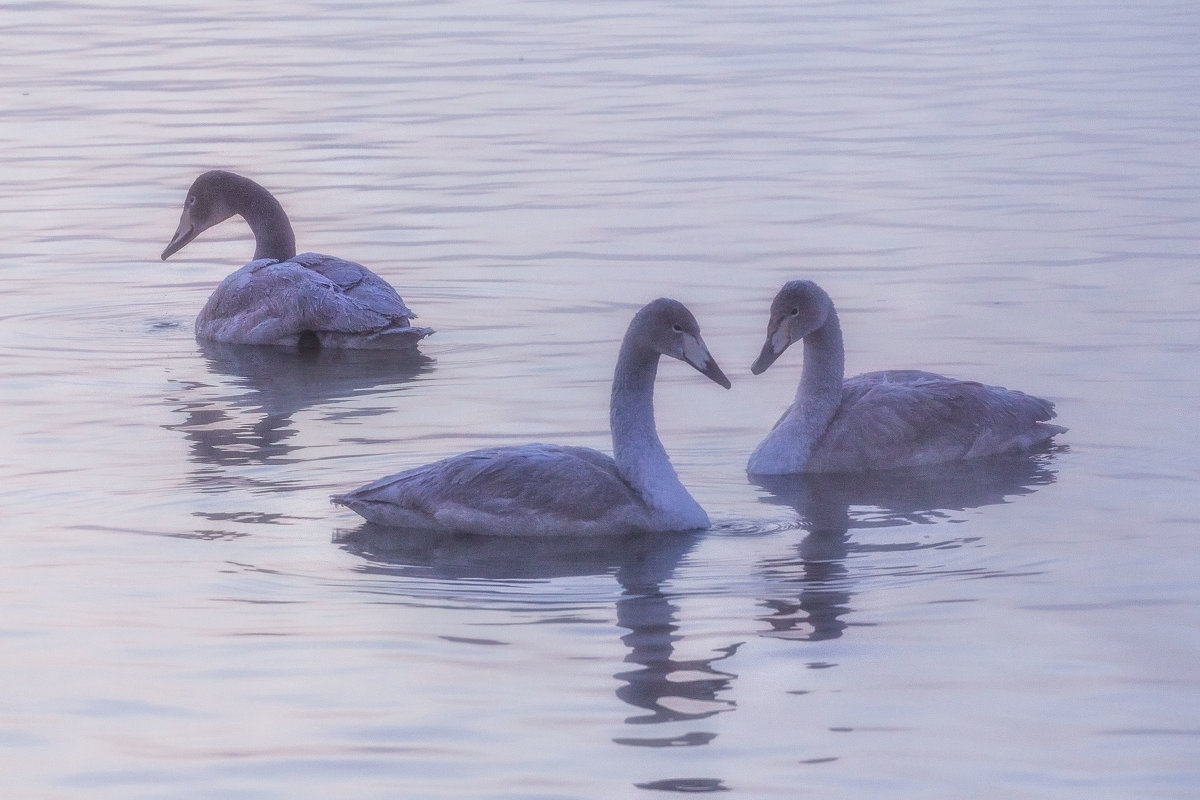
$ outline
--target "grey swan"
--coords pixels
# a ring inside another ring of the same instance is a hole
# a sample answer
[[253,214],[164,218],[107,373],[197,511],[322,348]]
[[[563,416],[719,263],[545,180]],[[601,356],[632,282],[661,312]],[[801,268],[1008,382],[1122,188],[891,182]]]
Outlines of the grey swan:
[[269,191],[250,179],[228,171],[214,170],[199,175],[188,191],[177,230],[160,257],[165,261],[204,231],[237,214],[243,217],[255,235],[256,247],[253,260],[221,281],[196,319],[196,334],[199,339],[236,344],[265,345],[305,348],[415,350],[418,341],[434,330],[409,324],[415,315],[388,282],[358,263],[316,253],[297,254],[293,229],[281,205]]
[[712,358],[691,312],[676,300],[658,299],[646,305],[634,315],[619,350],[611,391],[610,422],[614,457],[586,447],[535,444],[479,449],[395,474],[332,498],[333,502],[351,509],[372,523],[416,529],[501,536],[579,536],[691,530],[709,527],[709,517],[681,483],[658,436],[654,419],[653,392],[660,356],[666,355],[683,361],[726,389],[731,384]]
[[793,342],[804,341],[803,369],[794,402],[749,457],[748,473],[761,475],[828,472],[853,472],[913,467],[1032,449],[1068,429],[1046,422],[1055,416],[1054,403],[1017,391],[915,370],[892,370],[867,373],[844,380],[844,347],[838,316],[830,296],[813,281],[799,280],[786,283],[772,301],[765,343],[750,371],[761,375]]

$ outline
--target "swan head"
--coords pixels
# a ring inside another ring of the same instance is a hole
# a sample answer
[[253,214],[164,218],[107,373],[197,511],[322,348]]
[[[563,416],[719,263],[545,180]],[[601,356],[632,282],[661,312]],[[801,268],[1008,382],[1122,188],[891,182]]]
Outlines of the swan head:
[[802,340],[825,325],[833,306],[829,295],[815,283],[807,280],[797,280],[786,283],[777,294],[772,303],[765,341],[758,357],[751,367],[751,372],[756,375],[765,371],[793,343]]
[[642,346],[657,354],[670,356],[688,364],[711,380],[728,389],[732,385],[711,355],[701,336],[699,326],[693,314],[680,302],[666,298],[660,298],[644,306],[635,316],[628,333]]
[[177,252],[201,233],[238,213],[232,201],[233,193],[232,186],[240,176],[220,170],[213,170],[202,174],[195,179],[187,194],[177,230],[161,255],[162,261]]

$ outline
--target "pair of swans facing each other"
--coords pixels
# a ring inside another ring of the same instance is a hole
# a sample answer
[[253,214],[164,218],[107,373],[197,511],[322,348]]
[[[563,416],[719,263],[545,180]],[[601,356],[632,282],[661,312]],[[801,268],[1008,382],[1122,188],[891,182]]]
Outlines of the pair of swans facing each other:
[[[496,535],[590,535],[708,528],[708,516],[678,479],[656,431],[653,412],[653,388],[660,355],[678,358],[728,389],[730,385],[703,342],[694,316],[678,301],[659,298],[635,314],[621,346],[612,387],[610,419],[614,458],[588,448],[538,444],[476,450],[393,475],[332,498],[370,521],[393,526]],[[844,380],[844,352],[838,316],[828,295],[811,280],[786,283],[772,303],[766,340],[751,372],[763,373],[791,343],[804,342],[804,365],[795,401],[749,458],[748,472],[760,475],[897,469],[1032,449],[1066,429],[1046,422],[1054,416],[1053,403],[1018,392],[914,370],[874,372]],[[410,325],[414,315],[388,283],[360,264],[316,253],[296,254],[294,233],[282,206],[263,186],[234,173],[216,170],[200,175],[189,190],[177,230],[161,256],[165,260],[207,229],[237,214],[245,218],[256,238],[255,259],[226,278],[212,294],[196,321],[197,338],[218,342],[317,349],[336,348],[411,350],[433,330]]]
[[[537,444],[475,450],[377,480],[333,499],[374,523],[398,527],[503,536],[618,534],[708,528],[708,516],[679,480],[658,437],[653,416],[653,387],[660,355],[677,357],[727,389],[731,385],[709,354],[692,314],[676,300],[658,299],[636,313],[622,343],[612,386],[610,421],[614,458],[587,448]],[[794,403],[751,456],[747,471],[759,475],[854,472],[909,468],[1033,449],[1066,429],[1046,422],[1054,416],[1053,403],[1019,392],[919,371],[874,372],[843,380],[844,354],[838,318],[828,295],[810,280],[787,283],[773,301],[766,342],[751,371],[759,375],[792,343],[805,342],[804,367]]]

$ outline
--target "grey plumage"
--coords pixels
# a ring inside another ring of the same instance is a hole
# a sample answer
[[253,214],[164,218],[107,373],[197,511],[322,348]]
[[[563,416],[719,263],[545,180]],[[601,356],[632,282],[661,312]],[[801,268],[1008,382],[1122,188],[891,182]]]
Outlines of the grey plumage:
[[432,329],[410,325],[415,315],[389,283],[359,263],[317,253],[296,254],[292,228],[280,204],[265,188],[238,174],[218,170],[204,173],[195,180],[187,195],[178,229],[161,256],[165,260],[205,230],[235,215],[241,215],[254,231],[256,242],[255,259],[220,282],[196,319],[196,335],[202,339],[228,343],[284,346],[317,345],[321,347],[412,350],[420,339],[432,333]]
[[544,536],[571,533],[576,535],[624,533],[646,528],[652,511],[620,473],[613,458],[593,449],[539,443],[475,450],[389,476],[332,499],[370,520],[401,527],[430,528],[504,535]]
[[752,370],[756,374],[766,370],[791,343],[804,341],[804,366],[794,402],[752,454],[747,469],[753,474],[781,474],[805,472],[843,472],[912,467],[1030,449],[1067,429],[1047,422],[1055,416],[1053,403],[1017,391],[915,370],[892,370],[867,373],[844,380],[844,354],[840,324],[830,297],[812,281],[792,281],[784,286],[773,301],[766,340]]
[[661,354],[679,358],[727,389],[730,383],[708,353],[693,315],[679,302],[661,298],[645,306],[635,316],[622,343],[612,384],[610,423],[615,459],[590,448],[535,444],[475,450],[389,476],[332,498],[370,521],[393,526],[505,536],[575,536],[707,528],[710,520],[679,480],[658,437],[653,419],[653,387]]

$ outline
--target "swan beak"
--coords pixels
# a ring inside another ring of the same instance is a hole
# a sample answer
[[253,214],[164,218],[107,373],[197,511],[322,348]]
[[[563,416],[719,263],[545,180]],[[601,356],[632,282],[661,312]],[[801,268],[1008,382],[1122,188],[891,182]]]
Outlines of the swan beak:
[[181,221],[173,237],[164,250],[161,255],[161,260],[165,260],[170,256],[177,252],[196,237],[201,232],[194,224],[189,221],[185,213],[184,217]]
[[698,337],[684,336],[683,360],[705,376],[727,389],[731,388],[731,383],[712,357],[703,341]]
[[767,370],[782,353],[792,343],[789,326],[779,324],[769,331],[767,338],[758,357],[750,367],[752,374],[758,375]]

